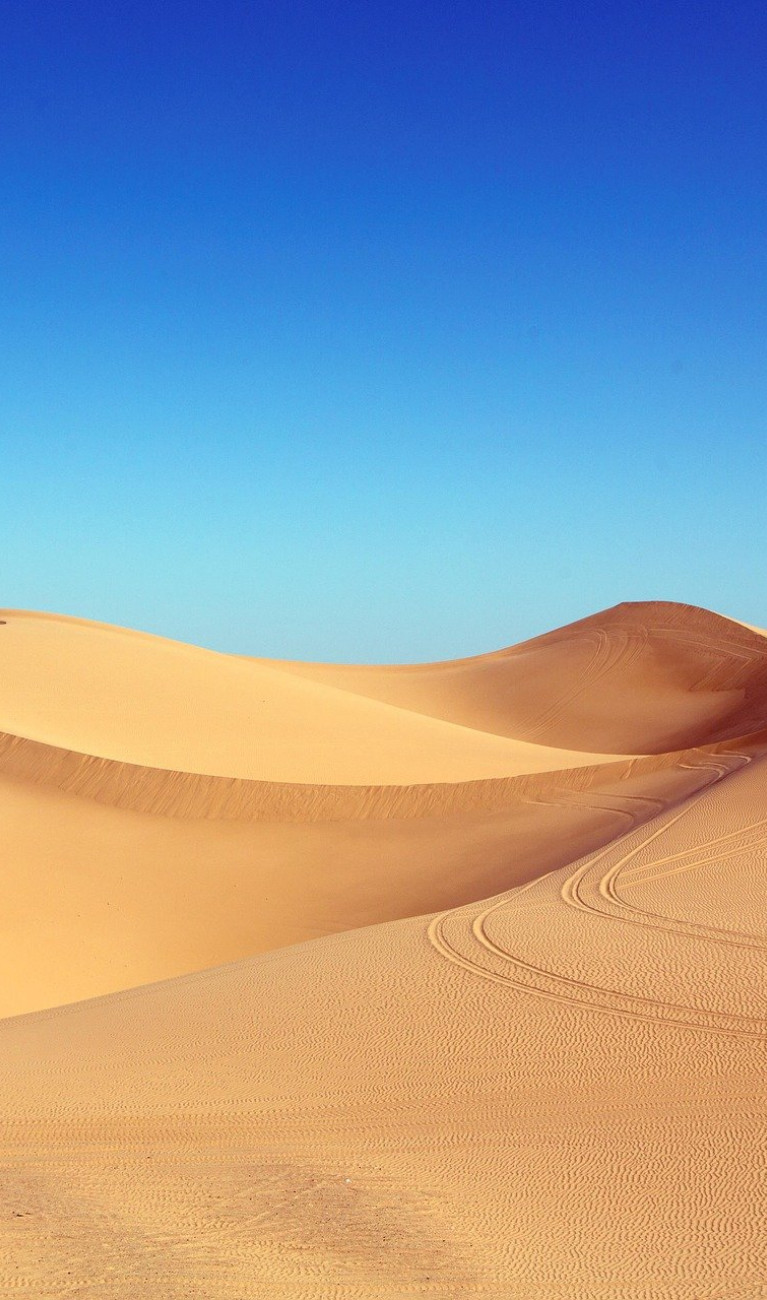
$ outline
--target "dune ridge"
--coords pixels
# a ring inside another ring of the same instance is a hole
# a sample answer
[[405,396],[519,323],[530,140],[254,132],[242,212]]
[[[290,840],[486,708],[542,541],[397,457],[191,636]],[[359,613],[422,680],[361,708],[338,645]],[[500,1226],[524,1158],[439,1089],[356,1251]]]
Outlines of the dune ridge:
[[[767,643],[757,631],[694,607],[654,603],[621,605],[514,648],[449,664],[386,668],[249,662],[80,621],[6,612],[0,652],[0,806],[6,839],[4,941],[0,953],[0,1093],[5,1135],[0,1223],[0,1294],[97,1298],[357,1300],[474,1296],[500,1300],[754,1300],[765,1295],[767,1093],[764,1086],[767,827]],[[245,750],[274,743],[283,718],[279,763]],[[266,713],[246,712],[268,685]],[[177,770],[134,758],[183,759]],[[302,709],[312,760],[300,752]],[[230,771],[197,772],[213,756]],[[207,750],[194,730],[207,717]]]
[[112,806],[174,818],[244,821],[294,820],[300,822],[416,818],[474,810],[500,811],[519,799],[545,792],[584,792],[601,783],[617,782],[674,768],[749,746],[759,747],[767,737],[767,730],[732,739],[665,753],[496,778],[476,780],[399,785],[339,785],[249,780],[159,769],[79,753],[0,732],[0,774],[9,779],[50,786],[62,791]]

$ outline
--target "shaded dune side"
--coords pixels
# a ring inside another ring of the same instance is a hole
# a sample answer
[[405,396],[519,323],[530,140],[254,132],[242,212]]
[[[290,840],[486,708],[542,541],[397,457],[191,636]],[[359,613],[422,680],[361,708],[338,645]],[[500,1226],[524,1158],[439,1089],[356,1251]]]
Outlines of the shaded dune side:
[[541,744],[618,753],[652,753],[723,740],[767,727],[767,645],[760,631],[698,607],[668,602],[624,603],[508,649],[468,659],[440,663],[390,667],[280,663],[286,671],[451,722]]
[[228,778],[159,769],[83,754],[0,732],[0,772],[9,779],[43,785],[116,807],[175,818],[238,821],[317,821],[420,818],[477,810],[501,810],[518,800],[554,790],[584,792],[599,783],[614,782],[685,766],[705,766],[709,757],[759,748],[767,739],[767,730],[716,744],[557,771],[460,782],[442,782],[413,785],[309,785]]
[[186,774],[144,772],[144,784],[121,764],[47,752],[45,746],[19,741],[0,764],[0,816],[4,829],[4,938],[0,950],[0,1015],[12,1016],[201,970],[310,939],[471,903],[533,880],[581,854],[595,850],[742,765],[748,756],[743,743],[590,769],[576,782],[568,771],[525,779],[386,791],[286,789],[276,816],[274,789],[232,790],[232,783],[204,781]]

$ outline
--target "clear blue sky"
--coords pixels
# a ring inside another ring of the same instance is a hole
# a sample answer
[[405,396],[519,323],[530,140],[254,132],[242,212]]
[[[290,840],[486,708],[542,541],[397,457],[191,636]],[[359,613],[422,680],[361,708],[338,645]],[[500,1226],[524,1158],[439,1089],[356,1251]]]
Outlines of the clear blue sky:
[[767,624],[767,13],[763,4],[668,0],[573,2],[209,0],[4,0],[0,9],[0,603],[117,622],[232,651],[309,659],[414,660],[480,652],[519,640],[624,599],[667,598],[701,604]]

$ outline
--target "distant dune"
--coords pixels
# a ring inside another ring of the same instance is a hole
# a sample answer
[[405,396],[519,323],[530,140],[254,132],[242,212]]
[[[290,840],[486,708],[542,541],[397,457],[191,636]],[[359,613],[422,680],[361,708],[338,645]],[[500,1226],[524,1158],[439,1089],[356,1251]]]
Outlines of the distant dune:
[[695,607],[659,602],[621,605],[506,650],[460,661],[403,667],[348,667],[281,663],[284,670],[452,723],[542,745],[615,753],[654,753],[725,739],[767,724],[767,662],[759,630]]
[[450,663],[388,667],[282,663],[222,655],[135,632],[53,615],[0,611],[0,805],[4,861],[0,1001],[0,1097],[5,1123],[0,1261],[0,1295],[304,1300],[482,1296],[497,1300],[752,1300],[767,1296],[764,1045],[767,1037],[767,638],[757,629],[694,607],[661,602],[621,605],[510,649]]

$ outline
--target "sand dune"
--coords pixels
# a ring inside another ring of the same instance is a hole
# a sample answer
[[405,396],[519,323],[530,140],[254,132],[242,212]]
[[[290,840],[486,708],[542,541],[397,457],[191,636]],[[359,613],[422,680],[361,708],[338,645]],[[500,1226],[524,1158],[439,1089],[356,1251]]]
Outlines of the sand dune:
[[402,667],[354,667],[282,663],[284,670],[454,723],[543,744],[617,753],[655,753],[730,737],[767,726],[767,647],[759,630],[695,607],[656,602],[618,606],[507,650],[460,661]]
[[585,754],[498,735],[430,717],[285,672],[279,666],[216,653],[155,637],[62,617],[3,611],[0,642],[0,731],[86,754],[152,767],[219,776],[292,783],[385,784],[465,780],[569,767],[599,761],[610,754]]
[[387,668],[268,663],[224,656],[75,620],[6,612],[0,631],[0,795],[5,853],[2,965],[0,1095],[5,1123],[0,1295],[128,1297],[478,1297],[560,1300],[722,1300],[766,1295],[764,1084],[767,821],[767,647],[759,633],[700,609],[661,604],[620,606],[518,647],[458,663]]

